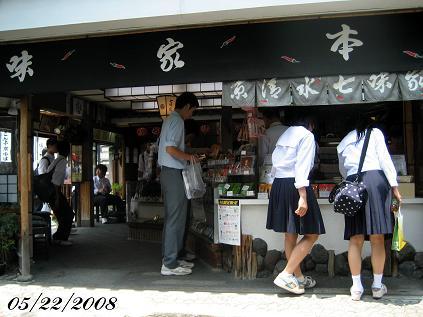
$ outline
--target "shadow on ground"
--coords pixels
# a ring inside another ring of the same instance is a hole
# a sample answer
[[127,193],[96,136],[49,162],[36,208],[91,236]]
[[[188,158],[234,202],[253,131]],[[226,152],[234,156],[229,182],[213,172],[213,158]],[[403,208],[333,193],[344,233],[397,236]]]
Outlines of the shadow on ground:
[[[34,279],[31,284],[43,286],[61,286],[67,288],[77,287],[117,289],[198,292],[203,291],[207,292],[280,294],[285,297],[287,294],[273,285],[271,278],[252,280],[235,280],[232,274],[214,270],[202,262],[197,261],[192,275],[183,277],[164,277],[160,276],[161,258],[161,245],[157,243],[150,243],[127,240],[127,224],[111,224],[109,225],[98,225],[93,228],[78,228],[76,234],[70,235],[74,245],[70,247],[50,246],[48,259],[42,258],[42,254],[32,265],[32,272]],[[322,296],[340,294],[349,294],[350,278],[346,277],[329,278],[325,276],[314,276],[319,286],[307,293]],[[408,295],[419,296],[423,295],[423,281],[403,278],[386,278],[385,282],[388,287],[390,295]],[[368,290],[371,283],[370,278],[365,278],[364,282]],[[12,278],[0,278],[0,285]]]

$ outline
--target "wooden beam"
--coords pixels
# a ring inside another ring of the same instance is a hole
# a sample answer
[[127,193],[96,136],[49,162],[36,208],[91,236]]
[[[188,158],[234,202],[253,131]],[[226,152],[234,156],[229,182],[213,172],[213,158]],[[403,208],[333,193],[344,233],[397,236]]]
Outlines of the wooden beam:
[[19,251],[20,259],[19,263],[21,275],[18,277],[18,281],[28,281],[32,280],[32,276],[30,272],[31,242],[30,240],[31,228],[30,209],[32,190],[31,185],[32,181],[31,154],[28,150],[29,146],[28,137],[30,135],[31,117],[29,109],[29,97],[23,97],[20,101],[19,152],[19,173],[20,203],[20,246]]

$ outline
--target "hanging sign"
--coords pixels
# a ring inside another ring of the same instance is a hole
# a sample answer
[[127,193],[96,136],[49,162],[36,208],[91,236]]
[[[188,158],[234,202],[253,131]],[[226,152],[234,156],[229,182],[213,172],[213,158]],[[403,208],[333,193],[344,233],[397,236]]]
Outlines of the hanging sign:
[[291,104],[290,85],[289,80],[283,80],[275,78],[270,79],[265,79],[256,81],[257,106],[285,106]]
[[12,137],[10,132],[6,132],[2,131],[1,133],[0,131],[0,162],[4,162],[8,163],[12,162],[11,155],[11,141]]
[[290,80],[292,89],[293,101],[294,105],[302,106],[305,105],[324,105],[328,104],[328,99],[326,83],[326,79],[321,77],[304,77]]
[[241,246],[241,212],[239,200],[221,200],[221,198],[218,202],[218,221],[219,243],[223,243],[231,245]]
[[363,81],[364,93],[364,97],[365,101],[369,102],[388,101],[396,101],[400,99],[399,92],[398,83],[398,79],[397,74],[392,73],[380,72],[382,73],[371,74],[370,76],[366,76]]
[[363,76],[356,75],[352,76],[344,76],[341,75],[337,76],[332,76],[326,78],[328,86],[328,98],[329,104],[349,104],[358,103],[362,102],[362,82]]
[[229,106],[233,108],[254,107],[255,105],[255,81],[237,81],[235,82],[224,82],[222,88],[222,102],[223,106]]
[[404,74],[398,74],[400,88],[403,101],[404,100],[423,100],[423,70],[414,70],[408,72]]

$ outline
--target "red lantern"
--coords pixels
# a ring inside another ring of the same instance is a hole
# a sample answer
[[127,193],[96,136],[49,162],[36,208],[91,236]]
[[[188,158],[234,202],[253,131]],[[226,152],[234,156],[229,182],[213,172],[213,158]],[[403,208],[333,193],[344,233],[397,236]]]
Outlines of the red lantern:
[[136,131],[137,135],[140,137],[146,136],[148,134],[148,130],[145,128],[138,128]]
[[152,134],[155,136],[159,136],[161,132],[161,128],[159,127],[154,127],[152,130]]

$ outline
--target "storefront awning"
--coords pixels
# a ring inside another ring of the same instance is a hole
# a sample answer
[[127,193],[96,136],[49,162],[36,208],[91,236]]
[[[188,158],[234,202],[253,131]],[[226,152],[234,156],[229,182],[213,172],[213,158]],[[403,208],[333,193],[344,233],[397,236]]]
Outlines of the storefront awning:
[[381,73],[399,73],[423,68],[423,43],[421,36],[423,12],[390,15],[332,18],[215,27],[85,39],[0,46],[0,96],[11,96],[21,94],[64,91],[114,87],[132,87],[150,85],[258,79],[263,78],[301,78],[305,76],[316,77]]

